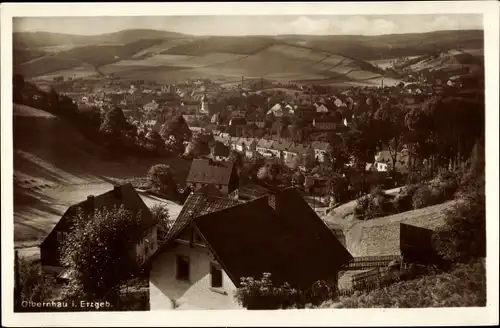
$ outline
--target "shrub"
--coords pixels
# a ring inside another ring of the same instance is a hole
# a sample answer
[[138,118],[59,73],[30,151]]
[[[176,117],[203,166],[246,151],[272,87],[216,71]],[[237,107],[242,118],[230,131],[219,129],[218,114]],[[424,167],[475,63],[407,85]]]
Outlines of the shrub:
[[63,297],[67,300],[92,299],[96,300],[109,301],[113,304],[117,301],[120,285],[136,272],[139,264],[129,251],[131,246],[141,237],[140,223],[141,219],[140,213],[135,215],[121,207],[108,210],[104,208],[93,213],[91,218],[87,218],[81,211],[75,218],[74,225],[68,237],[64,241],[62,247],[62,263],[69,273],[68,283],[65,287]]
[[16,311],[22,310],[18,302],[23,301],[31,301],[36,302],[47,301],[52,295],[55,285],[55,280],[51,277],[43,274],[41,268],[40,262],[33,262],[23,258],[19,258],[17,268],[19,276],[19,294],[16,296],[21,299],[16,299]]
[[438,203],[436,199],[436,193],[433,193],[433,189],[427,184],[424,184],[418,188],[412,198],[412,205],[414,209],[417,209],[426,207],[434,205]]
[[378,217],[381,217],[393,214],[394,212],[394,208],[391,202],[392,197],[386,194],[380,187],[375,187],[369,195],[362,197],[358,199],[357,204],[354,210],[354,214],[357,219],[366,220]]
[[341,298],[339,303],[332,304],[332,302],[325,303],[320,307],[325,308],[375,308],[379,307],[392,308],[413,308],[436,307],[451,307],[482,306],[486,306],[486,276],[484,259],[473,263],[457,265],[450,273],[430,274],[414,280],[399,282],[387,287],[366,293],[357,292],[353,296]]
[[299,308],[304,308],[309,304],[318,305],[332,297],[335,289],[330,287],[326,282],[320,281],[317,282],[307,290],[303,290],[292,288],[286,281],[282,286],[277,286],[273,284],[270,273],[263,273],[262,278],[258,280],[248,277],[241,279],[241,287],[235,292],[235,296],[240,305],[250,310],[263,310],[276,309]]
[[168,196],[175,196],[177,188],[172,171],[169,165],[163,164],[158,164],[153,166],[152,166],[148,172],[148,177],[150,181],[151,185],[154,189],[167,195]]
[[162,242],[163,240],[166,236],[171,227],[171,221],[168,219],[170,218],[168,208],[164,205],[154,204],[150,209],[151,212],[154,220],[158,223],[158,236],[159,242]]
[[359,219],[363,219],[365,218],[365,214],[367,211],[371,201],[369,195],[359,198],[356,202],[356,206],[354,209],[354,214],[355,218]]
[[471,189],[469,193],[450,210],[446,214],[446,225],[436,233],[434,240],[438,253],[448,260],[455,261],[466,262],[476,257],[484,257],[486,254],[486,229],[484,180],[479,180],[476,185],[475,189]]
[[412,200],[415,193],[419,187],[418,185],[409,185],[404,187],[398,195],[394,198],[393,203],[395,213],[399,213],[412,210],[413,209]]

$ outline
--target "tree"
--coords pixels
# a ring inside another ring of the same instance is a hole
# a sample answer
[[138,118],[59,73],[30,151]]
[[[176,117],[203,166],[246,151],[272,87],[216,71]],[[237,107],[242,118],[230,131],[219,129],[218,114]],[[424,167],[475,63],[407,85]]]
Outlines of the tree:
[[76,215],[72,230],[63,243],[62,250],[62,264],[68,270],[69,282],[65,287],[63,294],[65,299],[72,300],[91,299],[95,301],[108,301],[115,305],[119,295],[120,285],[138,271],[138,262],[131,255],[132,247],[140,236],[141,213],[135,215],[128,211],[123,206],[109,210],[105,208],[97,210],[88,217],[81,212]]
[[405,119],[406,113],[404,108],[391,105],[383,106],[375,112],[375,117],[378,126],[377,130],[377,134],[379,137],[379,141],[387,146],[391,159],[391,165],[390,167],[393,179],[394,180],[396,175],[397,165],[400,154],[403,149],[405,138],[407,135],[407,128],[405,124]]
[[157,153],[165,150],[165,143],[162,138],[158,132],[153,131],[148,134],[148,138],[154,147]]
[[456,204],[446,215],[446,226],[438,232],[435,239],[438,251],[445,259],[453,261],[467,262],[475,258],[486,256],[486,214],[484,184],[484,179],[476,183],[473,191],[467,195],[463,201]]
[[170,135],[170,136],[165,142],[165,144],[166,150],[175,155],[180,155],[184,153],[185,149],[183,142],[175,137],[174,135]]
[[485,189],[485,165],[484,142],[477,142],[472,153],[467,167],[460,180],[460,191],[457,197],[460,201],[450,210],[446,213],[446,225],[435,235],[435,240],[438,251],[444,258],[453,261],[466,262],[478,257],[486,257],[486,220]]
[[163,242],[166,236],[172,225],[170,219],[168,207],[164,205],[155,204],[150,208],[154,221],[158,223],[158,236],[159,242]]
[[299,171],[296,171],[292,176],[292,184],[294,185],[303,186],[303,185],[305,181],[305,177],[303,173]]
[[192,136],[192,133],[183,117],[180,114],[179,116],[173,117],[173,119],[166,124],[166,128],[161,131],[162,136],[166,141],[172,134],[178,141],[182,142],[190,140]]
[[153,188],[165,194],[170,196],[174,195],[177,188],[172,171],[169,165],[163,164],[158,164],[153,166],[152,166],[148,172],[147,176],[150,181]]
[[[210,150],[209,141],[208,137],[207,137],[203,135],[195,135],[190,142],[186,148],[185,153],[186,154],[191,156],[196,157],[202,156],[210,154]],[[212,138],[213,140],[213,135]]]
[[121,144],[123,140],[122,139],[129,128],[125,117],[120,107],[113,107],[105,113],[101,124],[100,131],[108,137],[111,142]]
[[244,159],[242,154],[235,150],[233,150],[230,152],[229,159],[231,161],[232,161],[236,168],[237,167],[239,171],[240,170],[242,169],[244,163]]

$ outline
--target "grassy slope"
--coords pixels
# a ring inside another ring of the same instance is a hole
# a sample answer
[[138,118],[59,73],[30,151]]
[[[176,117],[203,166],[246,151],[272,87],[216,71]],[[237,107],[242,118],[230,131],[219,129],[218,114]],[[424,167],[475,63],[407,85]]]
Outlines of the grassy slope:
[[443,273],[432,275],[428,275],[418,279],[400,282],[390,286],[364,294],[356,294],[352,296],[340,298],[340,302],[328,302],[323,304],[320,308],[415,308],[438,307],[477,307],[486,305],[486,276],[485,265],[484,260],[476,263],[465,265],[459,265],[449,273]]
[[[455,204],[455,200],[436,205],[420,209],[400,213],[367,221],[359,220],[355,218],[353,213],[356,206],[357,200],[353,200],[336,208],[323,218],[326,221],[343,229],[346,239],[346,245],[350,252],[354,254],[360,253],[365,254],[364,250],[360,248],[362,244],[359,242],[364,234],[360,227],[368,228],[376,226],[394,224],[402,222],[418,226],[424,226],[429,228],[433,226],[440,226],[444,221],[444,214],[446,210],[451,208]],[[399,191],[399,187],[388,191],[389,194],[395,194]]]
[[[374,37],[356,36],[289,36],[269,37],[257,36],[235,37],[199,37],[164,34],[158,31],[141,32],[137,31],[124,31],[119,33],[93,37],[93,44],[89,45],[89,38],[77,38],[64,35],[49,36],[40,34],[35,38],[31,35],[17,36],[16,44],[21,45],[31,44],[49,46],[64,43],[83,45],[26,63],[15,67],[17,71],[31,77],[68,69],[87,63],[98,67],[105,65],[103,71],[115,74],[126,79],[154,79],[161,83],[174,83],[187,78],[207,77],[212,79],[248,77],[264,77],[285,83],[291,81],[296,83],[373,85],[380,84],[381,71],[366,61],[401,56],[411,56],[428,53],[437,50],[446,51],[458,45],[462,48],[476,49],[482,47],[482,31],[449,31],[419,34],[378,36]],[[21,60],[34,58],[40,55],[25,52],[20,55]],[[386,78],[385,84],[394,84],[400,81]],[[441,66],[456,65],[455,61],[440,63]],[[160,53],[162,55],[150,57],[150,53]]]
[[[49,232],[68,206],[83,200],[90,194],[97,195],[112,189],[112,181],[127,179],[145,175],[151,165],[162,163],[170,164],[179,174],[179,179],[183,179],[189,168],[189,164],[180,159],[136,159],[132,158],[117,162],[102,159],[102,150],[94,144],[89,142],[81,135],[58,118],[40,110],[14,104],[13,128],[14,132],[14,234],[16,242],[39,241]],[[167,202],[173,216],[180,211],[180,207],[172,202]],[[161,201],[143,194],[144,201],[150,205]]]
[[[327,84],[339,82],[345,82],[369,80],[380,76],[378,69],[364,62],[322,51],[284,44],[274,44],[261,49],[259,45],[242,50],[237,53],[193,51],[185,45],[172,52],[186,51],[186,54],[162,54],[140,60],[130,60],[122,61],[103,67],[103,72],[112,72],[116,75],[125,78],[141,77],[147,79],[154,78],[161,82],[169,83],[182,79],[197,77],[208,77],[214,79],[226,77],[238,82],[242,76],[249,78],[264,78],[286,83],[290,81],[306,83],[313,81],[317,83]],[[224,43],[224,47],[211,47],[210,50],[228,51],[228,45]],[[256,50],[256,52],[244,55],[240,53]]]

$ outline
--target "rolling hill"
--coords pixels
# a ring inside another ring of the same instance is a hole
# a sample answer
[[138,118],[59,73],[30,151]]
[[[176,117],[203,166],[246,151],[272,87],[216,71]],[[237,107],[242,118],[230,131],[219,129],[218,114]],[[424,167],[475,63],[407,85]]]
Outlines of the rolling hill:
[[[446,31],[418,34],[370,36],[319,36],[297,35],[265,36],[244,36],[238,37],[220,36],[200,37],[153,30],[129,30],[97,36],[76,36],[46,33],[14,33],[14,47],[16,56],[15,71],[29,77],[52,76],[61,72],[66,75],[74,68],[90,65],[107,74],[111,73],[125,79],[154,79],[161,83],[173,83],[189,78],[203,78],[231,82],[244,76],[248,78],[264,78],[284,83],[348,84],[352,83],[367,84],[378,84],[385,71],[369,62],[402,56],[427,56],[431,53],[444,52],[457,48],[481,49],[483,45],[482,31]],[[384,79],[385,84],[398,83],[397,79]],[[454,62],[442,63],[453,66]]]
[[[66,122],[51,114],[35,108],[14,104],[13,108],[14,174],[14,235],[16,244],[37,241],[41,241],[69,206],[84,199],[89,195],[97,195],[113,188],[113,182],[144,176],[152,165],[160,163],[169,164],[178,174],[187,176],[189,164],[179,158],[172,159],[158,158],[143,159],[139,158],[126,158],[118,162],[104,159],[101,147],[89,141]],[[157,199],[146,194],[141,196],[147,205],[162,203],[167,205],[173,218],[179,212],[180,206],[171,202]]]

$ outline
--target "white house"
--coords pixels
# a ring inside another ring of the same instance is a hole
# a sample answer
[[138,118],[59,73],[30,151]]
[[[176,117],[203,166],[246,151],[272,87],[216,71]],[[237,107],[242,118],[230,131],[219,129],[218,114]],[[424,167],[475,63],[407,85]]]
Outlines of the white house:
[[185,202],[182,210],[168,234],[165,242],[143,267],[149,270],[150,310],[217,309],[242,309],[235,297],[235,292],[240,287],[241,278],[248,277],[260,278],[264,272],[271,273],[271,278],[276,285],[287,282],[294,288],[309,288],[317,281],[322,280],[336,287],[339,269],[353,259],[351,255],[294,188],[288,188],[271,195],[267,195],[246,202],[198,193],[192,193]]
[[311,145],[314,151],[314,155],[316,159],[320,162],[324,162],[325,158],[326,154],[327,155],[329,147],[329,143],[325,142],[318,141],[314,141]]

